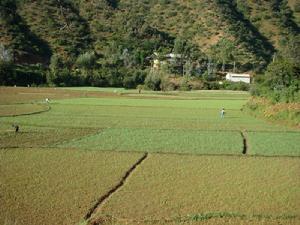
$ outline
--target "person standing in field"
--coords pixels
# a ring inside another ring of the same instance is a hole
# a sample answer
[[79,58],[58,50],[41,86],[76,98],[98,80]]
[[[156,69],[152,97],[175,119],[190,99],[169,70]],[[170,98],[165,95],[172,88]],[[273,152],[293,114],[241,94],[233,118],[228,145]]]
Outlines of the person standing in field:
[[16,124],[14,124],[11,126],[15,128],[15,133],[18,133],[19,131],[19,126]]
[[225,113],[225,109],[223,107],[220,113],[221,118],[224,118]]

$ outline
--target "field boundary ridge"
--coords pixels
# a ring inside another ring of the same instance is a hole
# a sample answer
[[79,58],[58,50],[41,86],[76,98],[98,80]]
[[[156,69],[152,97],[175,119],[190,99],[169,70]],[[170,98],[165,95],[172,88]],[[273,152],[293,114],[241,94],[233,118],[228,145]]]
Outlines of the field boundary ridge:
[[[12,117],[23,116],[32,115],[39,114],[47,112],[51,110],[51,106],[49,105],[45,105],[47,106],[46,109],[33,112],[28,113],[24,113],[12,115],[0,115],[0,117]],[[31,103],[19,103],[15,104],[4,104],[7,105],[16,105],[29,104]],[[42,104],[38,104],[40,103],[34,104],[36,103],[32,103],[30,104],[37,105],[41,105],[45,106]]]
[[249,215],[240,213],[232,212],[208,212],[206,213],[201,213],[197,214],[171,218],[151,219],[144,219],[124,218],[116,217],[112,215],[103,215],[96,220],[89,224],[89,225],[112,224],[115,222],[122,222],[128,224],[133,223],[144,224],[148,224],[165,223],[163,224],[178,222],[178,223],[189,222],[206,221],[212,219],[222,219],[227,218],[247,220],[257,219],[258,220],[298,220],[300,216],[284,214],[276,216],[272,215],[258,214]]
[[242,154],[246,155],[248,153],[249,149],[248,142],[246,136],[246,131],[240,131],[241,137],[242,135],[243,143],[243,149]]
[[126,181],[135,169],[148,157],[148,152],[144,153],[142,157],[131,166],[125,173],[116,185],[112,187],[109,191],[99,198],[97,202],[89,209],[87,213],[84,217],[84,220],[89,221],[96,212],[97,211],[98,211],[102,204],[113,194],[123,186],[126,182]]

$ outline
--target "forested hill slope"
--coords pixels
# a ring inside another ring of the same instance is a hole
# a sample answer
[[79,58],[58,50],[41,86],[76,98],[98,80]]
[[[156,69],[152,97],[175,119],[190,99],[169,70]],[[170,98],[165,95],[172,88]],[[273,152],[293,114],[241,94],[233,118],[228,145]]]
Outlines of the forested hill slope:
[[175,39],[180,38],[188,42],[195,51],[205,53],[206,57],[215,57],[222,54],[220,48],[226,48],[226,43],[231,43],[235,47],[231,49],[231,58],[241,64],[251,64],[257,66],[263,66],[270,62],[274,53],[282,50],[291,39],[299,38],[299,24],[300,2],[295,0],[160,0],[20,0],[0,0],[0,43],[13,51],[16,61],[34,63],[38,61],[45,63],[49,62],[51,55],[56,54],[70,61],[75,60],[78,55],[93,50],[102,55],[111,55],[112,49],[121,46],[132,51],[136,57],[142,60],[148,57],[155,51],[168,52],[172,51]]

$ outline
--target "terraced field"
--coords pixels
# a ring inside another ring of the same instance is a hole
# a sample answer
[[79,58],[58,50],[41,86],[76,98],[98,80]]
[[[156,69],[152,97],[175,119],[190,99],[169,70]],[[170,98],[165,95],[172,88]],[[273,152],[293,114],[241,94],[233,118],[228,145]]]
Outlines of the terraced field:
[[[299,181],[300,167],[300,132],[297,128],[275,124],[250,116],[241,110],[249,95],[244,92],[201,91],[189,92],[145,92],[139,95],[136,90],[84,88],[68,89],[34,88],[9,88],[1,87],[0,94],[0,224],[50,224],[95,224],[275,224],[298,224],[300,215],[300,185]],[[220,119],[219,110],[224,107],[226,111],[225,118]],[[16,134],[11,124],[18,124],[21,130]],[[38,113],[37,107],[49,109]],[[50,104],[45,103],[44,98],[50,98]]]
[[19,148],[17,149],[1,149],[0,154],[0,158],[1,162],[0,166],[1,178],[0,188],[1,192],[0,219],[0,224],[13,224],[50,225],[57,224],[64,225],[75,224],[84,218],[90,209],[97,201],[100,196],[105,194],[107,190],[114,186],[126,171],[142,154],[135,154],[91,151],[87,152],[79,150],[75,151],[58,149],[37,149]]
[[233,222],[237,219],[244,219],[244,223],[253,224],[248,220],[262,218],[269,224],[268,219],[281,219],[281,224],[292,224],[300,214],[300,193],[299,188],[300,180],[295,178],[299,176],[300,167],[299,159],[293,158],[233,157],[207,156],[187,156],[152,154],[141,166],[138,171],[120,191],[114,194],[99,210],[99,217],[109,216],[110,220],[116,222],[125,221],[129,224],[146,224],[157,221],[174,223],[179,221],[186,222],[193,222],[210,217],[217,218],[221,215]]

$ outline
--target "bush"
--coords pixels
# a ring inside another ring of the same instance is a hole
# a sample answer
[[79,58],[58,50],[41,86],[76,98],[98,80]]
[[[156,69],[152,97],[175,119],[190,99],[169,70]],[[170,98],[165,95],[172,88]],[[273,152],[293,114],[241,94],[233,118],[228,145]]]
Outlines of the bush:
[[103,76],[101,72],[99,71],[95,71],[92,76],[88,76],[87,79],[87,83],[91,85],[91,86],[98,87],[103,87],[108,86],[108,82],[106,78],[104,77]]
[[224,81],[222,85],[222,88],[228,90],[234,90],[245,91],[249,91],[250,89],[250,84],[248,84],[244,82],[236,82]]
[[35,64],[37,65],[27,65],[21,66],[21,65],[14,67],[16,68],[15,73],[15,77],[14,84],[19,85],[27,86],[28,85],[38,85],[45,84],[46,82],[46,68],[43,66],[39,64]]
[[180,84],[179,90],[184,91],[190,91],[191,90],[191,86],[189,84],[189,79],[187,77],[183,77],[183,78]]
[[204,83],[202,81],[198,80],[196,81],[194,81],[190,82],[190,86],[192,90],[200,90],[204,89]]
[[156,91],[161,90],[160,83],[161,85],[161,77],[158,71],[150,71],[146,77],[145,80],[145,86],[150,89]]
[[45,84],[46,82],[46,68],[43,66],[39,64],[33,65],[14,65],[13,63],[9,62],[1,62],[0,65],[0,84],[3,85],[17,85],[21,86],[34,85],[38,85]]
[[141,70],[136,70],[137,69],[133,70],[122,70],[124,76],[123,81],[123,87],[128,88],[136,88],[138,84],[143,84],[144,81],[146,76],[146,72]]

